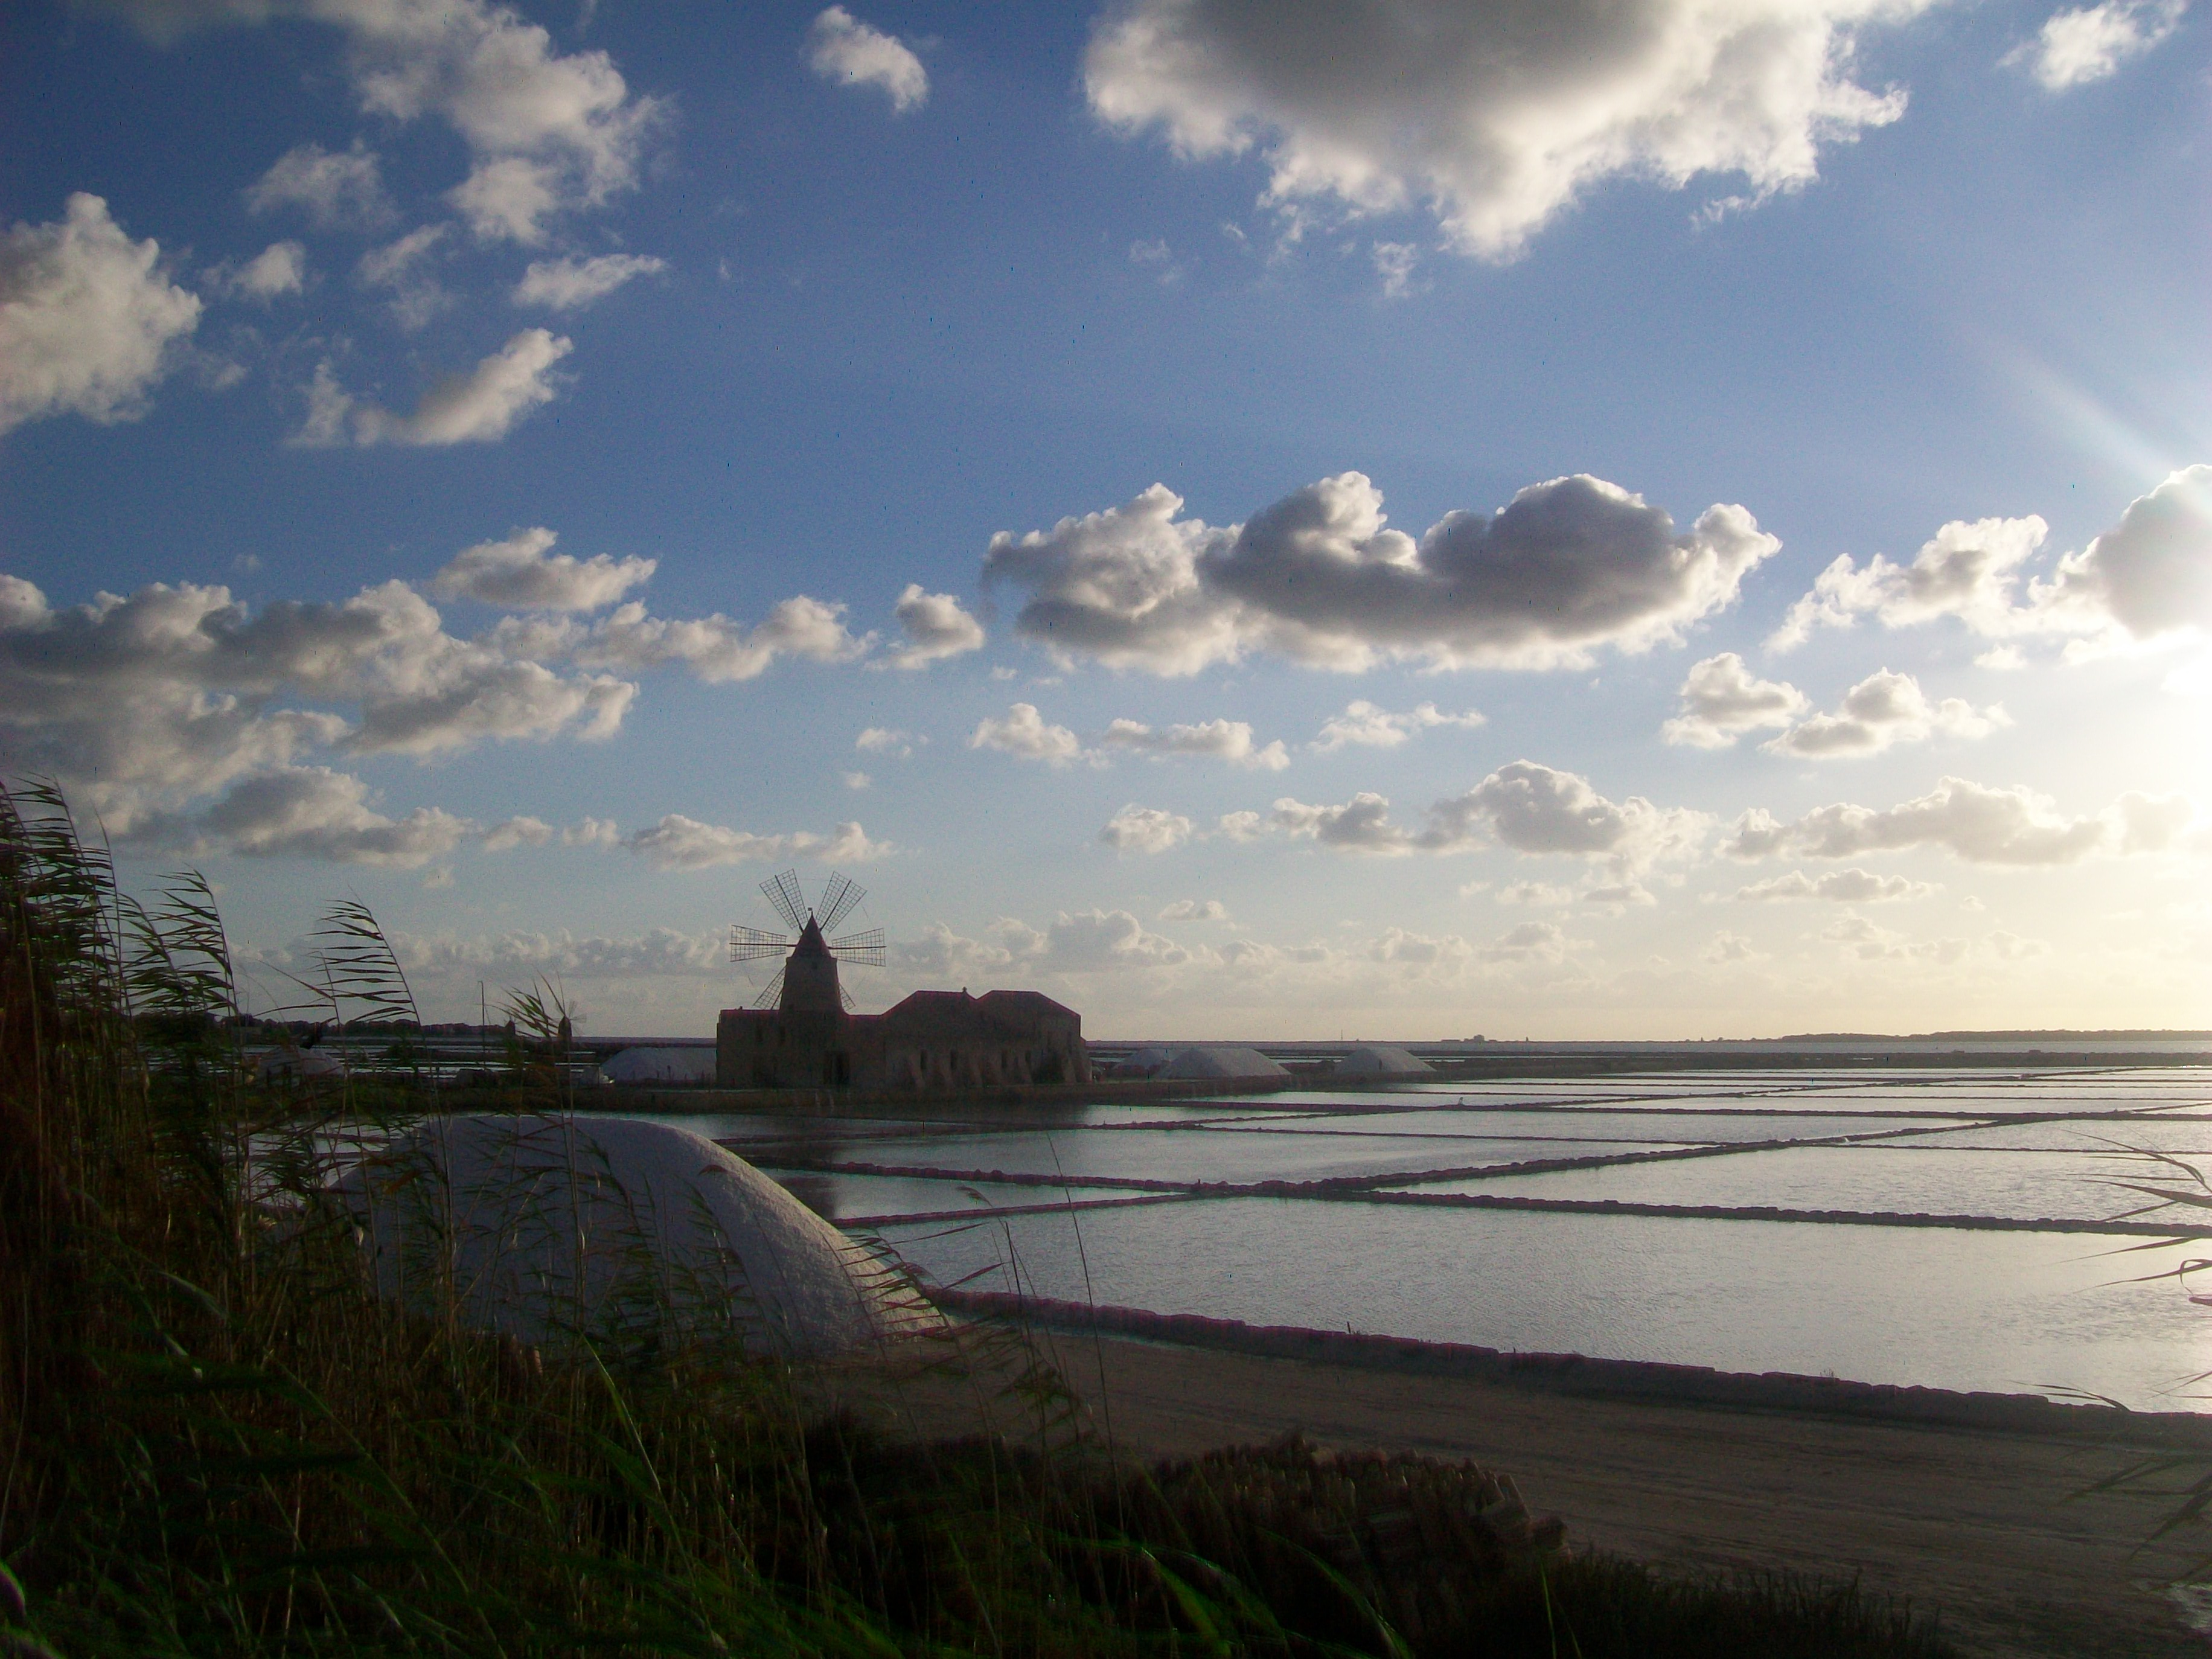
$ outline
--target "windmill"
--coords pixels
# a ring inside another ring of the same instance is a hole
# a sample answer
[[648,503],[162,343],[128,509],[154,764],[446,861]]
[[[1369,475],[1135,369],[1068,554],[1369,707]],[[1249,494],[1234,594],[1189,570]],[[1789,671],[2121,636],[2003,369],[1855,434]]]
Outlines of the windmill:
[[831,872],[816,903],[808,905],[795,871],[787,870],[760,884],[760,890],[790,930],[788,935],[738,925],[731,928],[731,960],[737,964],[783,957],[782,966],[750,1006],[758,1010],[781,1006],[787,1012],[851,1012],[852,1000],[837,981],[838,963],[881,968],[888,963],[884,931],[879,927],[833,938],[834,931],[864,899],[866,890],[838,872]]

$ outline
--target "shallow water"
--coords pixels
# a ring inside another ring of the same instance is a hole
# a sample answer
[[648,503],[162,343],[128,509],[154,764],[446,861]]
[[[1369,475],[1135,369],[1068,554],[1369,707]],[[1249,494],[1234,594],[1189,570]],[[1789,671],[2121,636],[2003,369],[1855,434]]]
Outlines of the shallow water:
[[[1036,1295],[1100,1303],[1315,1328],[1350,1329],[1516,1350],[1683,1362],[1737,1371],[1834,1375],[1862,1381],[2023,1392],[2066,1387],[2107,1395],[2138,1408],[2193,1409],[2185,1379],[2212,1366],[2212,1311],[2192,1306],[2174,1287],[2114,1282],[2171,1264],[2170,1251],[2114,1261],[2099,1241],[2039,1234],[1407,1208],[1361,1202],[1224,1200],[995,1220],[988,1226],[887,1226],[880,1235],[941,1283],[1012,1257]],[[1003,1274],[973,1280],[972,1288],[1004,1288]]]
[[[977,1222],[883,1223],[878,1230],[940,1280],[990,1266],[1012,1249],[1042,1294],[1084,1295],[1075,1227],[1087,1248],[1090,1294],[1100,1303],[1548,1351],[2002,1391],[2068,1385],[2168,1409],[2193,1404],[2166,1390],[2212,1364],[2212,1310],[2191,1305],[2175,1283],[2121,1284],[2179,1258],[2168,1249],[2114,1255],[2135,1238],[1984,1230],[1439,1208],[1373,1201],[1363,1191],[1387,1188],[1700,1206],[2100,1221],[2137,1206],[2105,1182],[2142,1172],[2097,1154],[2111,1140],[2212,1158],[2212,1073],[2173,1067],[2087,1073],[1835,1070],[1506,1080],[1059,1110],[1024,1128],[980,1113],[973,1121],[780,1117],[699,1120],[831,1213],[854,1218],[975,1210]],[[1065,1179],[1080,1199],[1133,1196],[1101,1181],[1357,1182],[1337,1197],[1206,1198],[1053,1215],[989,1217],[988,1210],[1061,1200],[1059,1189],[950,1178],[992,1170]],[[1695,1146],[1696,1157],[1421,1183],[1432,1172]],[[902,1167],[901,1178],[835,1172],[837,1164]]]
[[1422,1183],[1395,1189],[1412,1193],[1473,1194],[1693,1206],[1775,1208],[2021,1218],[2110,1219],[2142,1209],[2148,1200],[2111,1186],[2112,1179],[2132,1177],[2127,1166],[2081,1153],[1904,1148],[1893,1142],[1880,1146],[1790,1148],[1577,1170]]

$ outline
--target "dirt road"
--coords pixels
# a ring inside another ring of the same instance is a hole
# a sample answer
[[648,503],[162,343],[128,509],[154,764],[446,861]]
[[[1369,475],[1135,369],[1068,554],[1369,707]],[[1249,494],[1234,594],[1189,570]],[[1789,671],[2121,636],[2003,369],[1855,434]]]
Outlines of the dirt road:
[[1659,1564],[1861,1575],[1866,1588],[1907,1598],[1974,1653],[1996,1656],[2203,1656],[2212,1650],[2159,1583],[2186,1555],[2136,1549],[2167,1505],[2148,1496],[2069,1497],[2142,1455],[2123,1438],[2101,1442],[1942,1425],[1846,1419],[1813,1413],[1571,1397],[1462,1377],[1416,1375],[1124,1340],[1045,1335],[1067,1379],[1121,1448],[1155,1455],[1181,1455],[1299,1430],[1328,1446],[1405,1449],[1480,1462],[1515,1476],[1532,1509],[1564,1516],[1571,1539]]

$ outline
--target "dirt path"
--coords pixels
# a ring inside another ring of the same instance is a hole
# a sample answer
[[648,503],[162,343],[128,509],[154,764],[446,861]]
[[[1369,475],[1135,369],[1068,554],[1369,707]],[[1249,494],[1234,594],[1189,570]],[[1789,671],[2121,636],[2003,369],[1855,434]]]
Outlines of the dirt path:
[[1867,1589],[1906,1597],[1977,1655],[2020,1656],[2206,1656],[2212,1644],[2189,1631],[2156,1580],[2181,1558],[2136,1553],[2165,1507],[2157,1498],[2105,1496],[2068,1501],[2069,1494],[2136,1460],[2126,1444],[2064,1443],[2030,1434],[1844,1419],[1805,1413],[1577,1398],[1459,1377],[1413,1375],[1122,1340],[1051,1337],[1065,1375],[1123,1448],[1165,1456],[1300,1431],[1328,1446],[1403,1449],[1475,1460],[1514,1475],[1532,1509],[1564,1516],[1571,1539],[1659,1564],[1861,1575]]

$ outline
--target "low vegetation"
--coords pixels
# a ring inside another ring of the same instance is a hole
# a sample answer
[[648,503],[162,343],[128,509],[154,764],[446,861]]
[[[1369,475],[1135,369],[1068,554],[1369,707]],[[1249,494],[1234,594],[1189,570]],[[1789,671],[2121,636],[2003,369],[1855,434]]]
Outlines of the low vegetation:
[[[1296,1440],[1147,1470],[1109,1455],[1021,1337],[955,1341],[916,1363],[1006,1381],[1023,1434],[920,1446],[859,1415],[815,1413],[803,1377],[708,1340],[538,1350],[372,1294],[348,1216],[317,1198],[343,1146],[434,1106],[433,1086],[405,1043],[343,1075],[264,1064],[242,1044],[228,947],[207,885],[181,876],[143,906],[118,893],[105,854],[81,842],[57,793],[0,793],[0,1656],[346,1656],[1177,1654],[1939,1656],[1940,1640],[1850,1589],[1790,1580],[1691,1581],[1561,1548],[1504,1483],[1478,1469],[1405,1457],[1332,1457]],[[416,1019],[404,975],[365,909],[337,908],[301,993],[332,1025]],[[555,1030],[560,1010],[544,994],[514,999],[507,1098],[551,1106],[561,1084],[530,1042]]]

